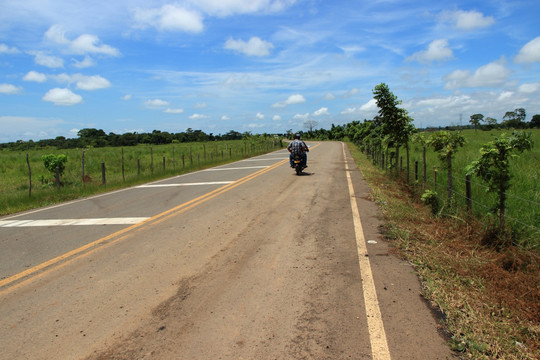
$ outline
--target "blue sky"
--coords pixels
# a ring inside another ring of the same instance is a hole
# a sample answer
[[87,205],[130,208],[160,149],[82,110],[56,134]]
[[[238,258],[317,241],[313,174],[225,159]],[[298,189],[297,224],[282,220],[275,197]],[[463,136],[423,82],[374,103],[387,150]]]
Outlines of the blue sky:
[[223,135],[231,130],[256,133],[279,133],[303,130],[306,120],[317,121],[318,128],[372,118],[378,113],[371,90],[383,81],[402,102],[418,127],[467,124],[471,114],[481,113],[501,121],[506,111],[525,107],[528,122],[533,114],[540,114],[540,2],[495,0],[484,1],[308,0],[185,0],[171,1],[121,0],[0,0],[0,142],[47,139],[59,136],[74,137],[81,128],[96,128],[113,133],[162,131],[180,132],[190,128]]

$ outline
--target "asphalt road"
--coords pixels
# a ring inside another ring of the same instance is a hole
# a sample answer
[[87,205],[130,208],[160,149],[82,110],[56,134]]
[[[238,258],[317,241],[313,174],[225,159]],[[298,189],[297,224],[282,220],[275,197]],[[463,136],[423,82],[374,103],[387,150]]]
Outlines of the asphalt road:
[[436,320],[420,297],[420,286],[409,265],[393,256],[378,231],[380,221],[377,206],[370,200],[369,190],[342,143],[312,143],[306,176],[296,176],[287,164],[287,154],[284,150],[247,160],[158,182],[0,219],[0,359],[9,359],[428,359],[447,359],[453,356],[438,331]]

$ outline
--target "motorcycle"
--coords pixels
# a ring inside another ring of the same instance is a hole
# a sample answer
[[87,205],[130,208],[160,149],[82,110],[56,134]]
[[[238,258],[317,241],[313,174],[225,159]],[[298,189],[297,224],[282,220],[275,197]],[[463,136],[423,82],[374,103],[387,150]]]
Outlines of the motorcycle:
[[302,164],[302,157],[299,155],[294,155],[293,160],[294,168],[296,172],[296,175],[301,175],[305,167]]

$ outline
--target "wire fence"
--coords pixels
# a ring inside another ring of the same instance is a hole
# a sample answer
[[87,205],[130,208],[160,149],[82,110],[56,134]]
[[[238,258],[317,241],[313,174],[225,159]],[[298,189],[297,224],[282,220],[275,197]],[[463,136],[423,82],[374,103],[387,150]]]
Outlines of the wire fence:
[[[455,169],[449,178],[447,169],[439,169],[436,165],[429,170],[428,164],[424,165],[422,160],[410,159],[408,164],[401,156],[397,163],[399,174],[408,182],[417,186],[422,186],[423,190],[430,190],[435,192],[439,198],[443,198],[442,194],[446,194],[446,204],[450,200],[452,204],[475,216],[484,226],[489,227],[485,220],[488,214],[494,214],[499,201],[498,194],[488,191],[489,187],[472,176],[466,176],[464,169]],[[507,190],[504,194],[506,198],[506,206],[504,214],[505,221],[510,224],[512,230],[520,233],[525,240],[526,248],[522,244],[514,241],[514,244],[538,258],[537,254],[530,252],[527,248],[532,249],[537,250],[540,246],[540,202],[535,200],[538,194],[534,193],[533,199],[528,199]],[[370,155],[375,164],[388,171],[396,171],[396,163],[395,159],[382,152],[371,152]],[[451,180],[452,188],[448,190],[448,184]]]

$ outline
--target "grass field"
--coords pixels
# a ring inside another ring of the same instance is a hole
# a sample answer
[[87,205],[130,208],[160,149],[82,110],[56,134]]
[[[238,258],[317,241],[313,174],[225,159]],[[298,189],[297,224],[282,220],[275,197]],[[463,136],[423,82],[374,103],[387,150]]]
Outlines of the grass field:
[[[540,129],[526,130],[532,133],[532,138],[535,144],[532,150],[523,153],[511,160],[511,170],[512,176],[511,187],[507,192],[507,201],[506,218],[516,232],[518,237],[529,246],[540,246],[540,187],[538,179],[540,178]],[[453,171],[453,183],[454,199],[458,205],[465,208],[465,183],[466,167],[473,161],[479,159],[481,146],[506,133],[510,135],[511,131],[494,130],[490,131],[472,130],[466,130],[461,133],[466,139],[466,144],[459,149],[452,163]],[[426,158],[427,170],[427,187],[436,191],[443,203],[447,197],[447,172],[437,155],[432,149],[428,149]],[[496,194],[486,193],[486,185],[481,179],[472,177],[471,181],[472,195],[472,210],[474,214],[485,221],[490,221],[490,211],[496,203]],[[422,148],[416,144],[411,143],[410,151],[411,173],[411,179],[414,180],[414,162],[418,160],[419,176],[419,182],[422,183]],[[437,187],[434,186],[434,167],[437,167]]]
[[[182,143],[163,145],[143,145],[122,148],[114,147],[79,149],[47,149],[24,151],[0,150],[0,216],[120,188],[209,167],[272,151],[280,147],[279,139],[254,138],[247,140],[212,142]],[[62,186],[56,186],[53,175],[44,166],[40,156],[48,154],[66,154],[68,159],[64,173],[61,179]],[[102,180],[102,163],[105,163],[105,184]],[[89,181],[82,183],[84,154],[84,173]],[[31,172],[31,189],[27,154]]]

